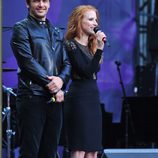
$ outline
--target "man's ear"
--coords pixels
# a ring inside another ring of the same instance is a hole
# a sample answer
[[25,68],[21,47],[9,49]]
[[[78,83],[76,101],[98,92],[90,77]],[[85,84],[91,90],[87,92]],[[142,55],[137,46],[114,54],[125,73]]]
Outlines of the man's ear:
[[29,8],[29,6],[30,5],[26,4],[26,7]]

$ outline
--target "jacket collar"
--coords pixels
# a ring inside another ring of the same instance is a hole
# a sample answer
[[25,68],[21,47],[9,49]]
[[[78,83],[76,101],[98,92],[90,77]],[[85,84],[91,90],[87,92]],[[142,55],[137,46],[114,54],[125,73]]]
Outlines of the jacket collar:
[[[47,18],[46,17],[46,21],[44,21],[46,24],[47,24],[51,39],[53,42],[52,42],[54,50],[56,46],[56,41],[57,41],[61,40],[60,35],[60,31],[62,31],[58,28],[53,26]],[[41,21],[35,18],[30,15],[28,15],[28,20],[29,18],[32,22],[37,24],[38,25],[42,25],[39,23],[44,22],[42,21]]]

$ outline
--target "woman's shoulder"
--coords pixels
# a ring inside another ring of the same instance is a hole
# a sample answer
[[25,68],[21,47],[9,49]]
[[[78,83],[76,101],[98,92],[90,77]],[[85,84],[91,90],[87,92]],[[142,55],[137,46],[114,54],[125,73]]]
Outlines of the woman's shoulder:
[[77,49],[77,45],[74,39],[69,39],[71,40],[65,40],[64,43],[65,46],[68,51],[73,51]]

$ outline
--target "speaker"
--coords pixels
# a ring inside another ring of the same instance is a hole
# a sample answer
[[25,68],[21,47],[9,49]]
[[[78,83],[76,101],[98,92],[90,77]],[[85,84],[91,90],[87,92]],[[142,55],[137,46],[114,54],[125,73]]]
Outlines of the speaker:
[[[128,136],[129,142],[132,142],[136,148],[140,148],[138,147],[145,148],[156,147],[157,149],[158,145],[158,130],[157,126],[158,114],[158,98],[157,96],[153,97],[132,97],[132,96],[126,98],[126,102],[127,102],[129,106],[128,113]],[[123,129],[127,128],[126,123],[126,117],[125,106],[123,106],[122,117],[122,124],[124,125]]]
[[[121,124],[119,123],[113,123],[112,120],[112,115],[114,115],[110,112],[107,112],[106,109],[103,108],[105,107],[104,103],[101,103],[102,115],[102,142],[103,148],[121,148]],[[115,130],[115,135],[114,133]]]
[[111,158],[158,158],[158,149],[105,149],[104,152],[106,156],[104,157]]
[[140,65],[136,67],[136,72],[135,83],[138,89],[137,95],[140,96],[155,96],[155,89],[156,73],[156,64],[154,63],[150,63],[144,66],[140,66]]
[[157,30],[158,26],[158,18],[157,20],[158,14],[158,1],[155,1],[155,6],[154,4],[155,8],[155,12],[153,18],[150,19],[149,28],[148,39],[149,37],[148,41],[149,45],[149,50],[151,54],[152,63],[153,62],[158,62],[158,35],[157,37],[158,33],[158,28]]
[[156,20],[154,20],[151,24],[151,30],[150,34],[149,38],[150,36],[149,41],[149,49],[151,52],[152,53],[156,53],[151,55],[156,55],[152,57],[157,57],[156,54],[157,51],[158,53],[158,38],[157,33],[158,35],[158,28],[157,30],[158,26],[158,21]]

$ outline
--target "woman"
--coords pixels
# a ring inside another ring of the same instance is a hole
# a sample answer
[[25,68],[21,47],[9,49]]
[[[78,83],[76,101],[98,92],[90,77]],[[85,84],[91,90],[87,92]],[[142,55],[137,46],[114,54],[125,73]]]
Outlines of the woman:
[[94,32],[94,28],[98,26],[98,21],[99,15],[97,10],[95,7],[88,5],[82,5],[75,8],[69,18],[65,44],[72,67],[71,77],[72,81],[65,99],[64,112],[65,110],[65,123],[67,135],[67,146],[71,153],[72,158],[97,158],[97,152],[102,150],[102,117],[99,98],[99,93],[97,85],[97,72],[99,71],[104,45],[103,39],[107,40],[105,34],[101,31]]

